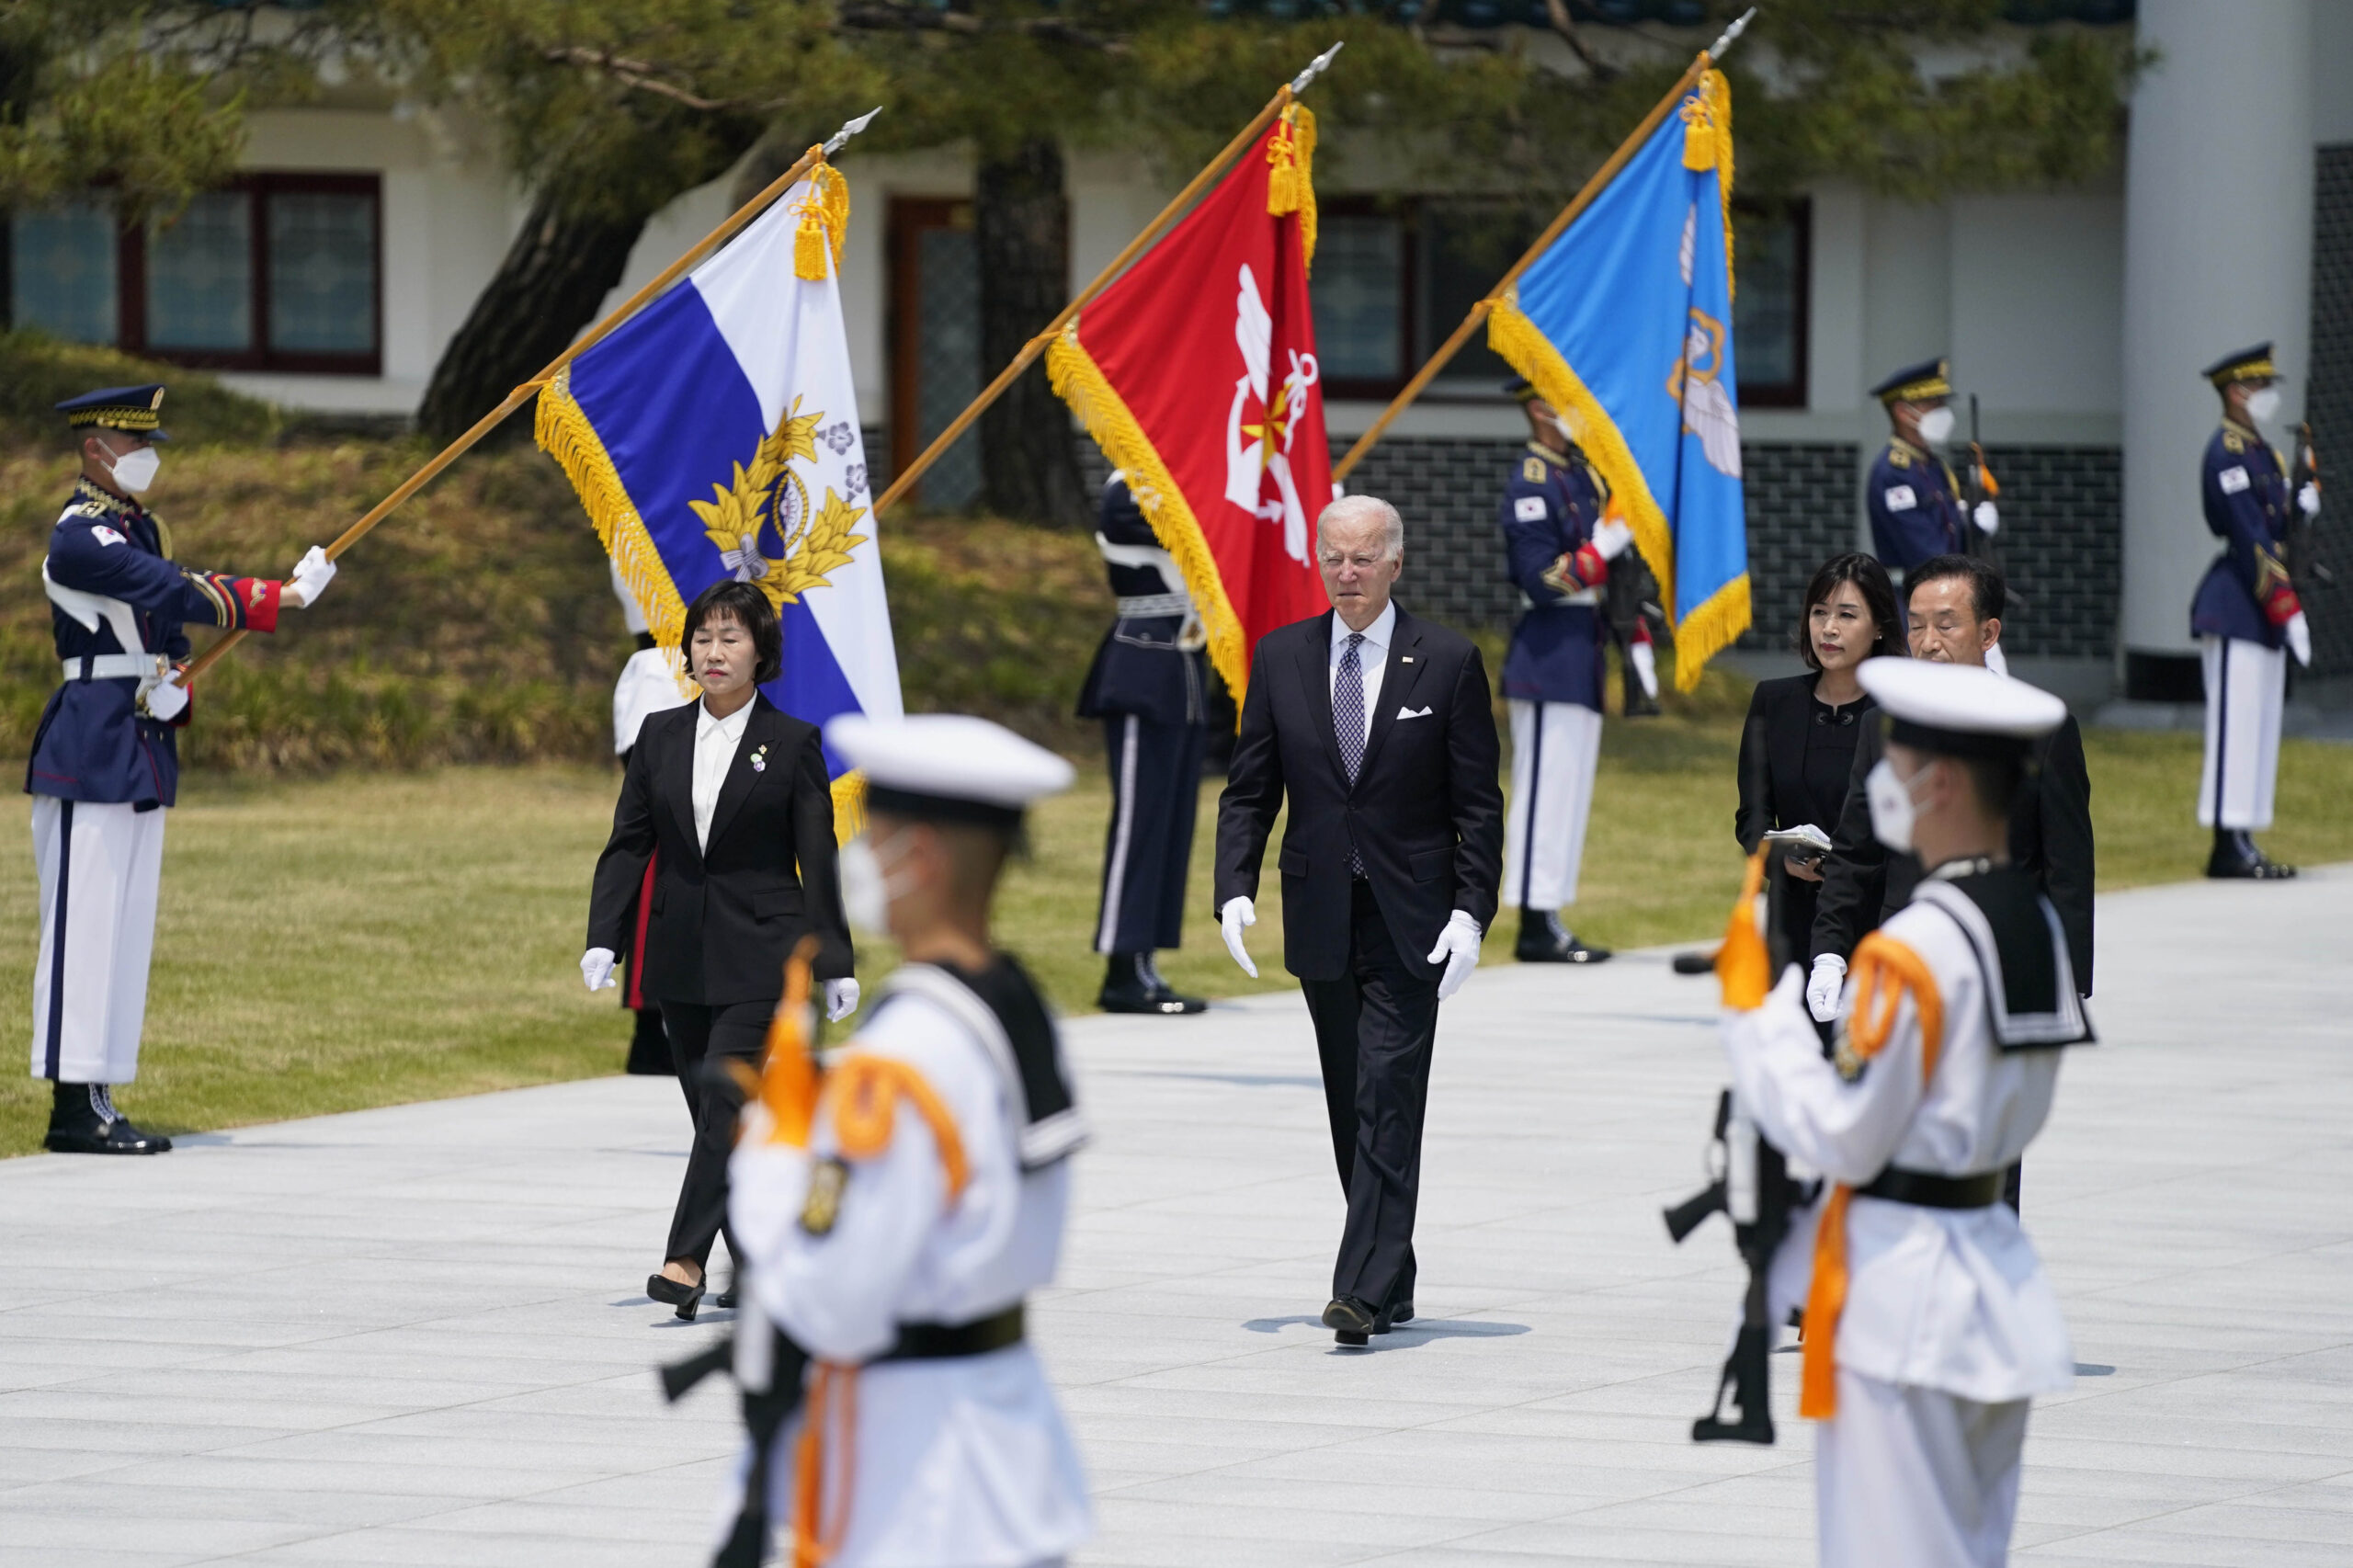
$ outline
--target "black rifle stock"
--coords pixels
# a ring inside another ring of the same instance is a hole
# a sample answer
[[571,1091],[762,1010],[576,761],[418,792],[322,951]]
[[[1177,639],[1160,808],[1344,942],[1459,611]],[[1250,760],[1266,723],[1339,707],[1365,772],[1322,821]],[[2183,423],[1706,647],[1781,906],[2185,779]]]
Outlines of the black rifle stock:
[[2282,552],[2290,581],[2300,592],[2314,585],[2335,585],[2336,574],[2318,559],[2316,546],[2317,517],[2306,517],[2298,500],[2306,484],[2319,485],[2320,472],[2309,422],[2298,425],[2294,457],[2289,485],[2289,504]]
[[2011,613],[2023,612],[2028,607],[2027,597],[2007,583],[1995,538],[1976,527],[1975,515],[1978,506],[1999,495],[1999,483],[1991,472],[1980,437],[1979,404],[1977,394],[1972,393],[1969,400],[1970,424],[1969,438],[1970,459],[1964,488],[1964,537],[1967,554],[1985,561],[2005,576],[2006,599]]

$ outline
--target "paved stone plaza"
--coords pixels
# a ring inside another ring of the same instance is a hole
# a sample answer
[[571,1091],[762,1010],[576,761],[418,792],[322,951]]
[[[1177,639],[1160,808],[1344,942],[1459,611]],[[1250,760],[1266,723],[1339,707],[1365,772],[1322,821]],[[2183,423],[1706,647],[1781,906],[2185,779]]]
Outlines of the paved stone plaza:
[[[1738,1284],[1722,1224],[1669,1247],[1657,1210],[1693,1188],[1719,1072],[1711,983],[1672,977],[1660,953],[1595,969],[1484,971],[1443,1013],[1425,1167],[1418,1322],[1366,1351],[1338,1351],[1317,1324],[1340,1215],[1305,1017],[1295,997],[1265,997],[1188,1020],[1084,1019],[1070,1029],[1098,1142],[1085,1156],[1063,1283],[1032,1319],[1097,1488],[1101,1531],[1086,1563],[1518,1568],[1541,1561],[1745,1565],[1811,1562],[1811,1434],[1790,1415],[1796,1358],[1779,1358],[1779,1448],[1693,1447],[1685,1437],[1709,1392]],[[680,1326],[638,1292],[661,1243],[688,1130],[669,1083],[618,1078],[192,1138],[162,1161],[19,1160],[0,1166],[0,1568],[196,1563],[687,1565],[703,1562],[717,1482],[733,1445],[732,1397],[714,1386],[667,1410],[649,1369],[705,1344],[727,1314]],[[2096,1019],[2107,1043],[2070,1058],[2054,1123],[2027,1162],[2026,1213],[2068,1308],[2082,1376],[2033,1418],[2018,1548],[2035,1564],[2340,1564],[2353,1561],[2353,867],[2282,886],[2184,885],[2102,900]]]

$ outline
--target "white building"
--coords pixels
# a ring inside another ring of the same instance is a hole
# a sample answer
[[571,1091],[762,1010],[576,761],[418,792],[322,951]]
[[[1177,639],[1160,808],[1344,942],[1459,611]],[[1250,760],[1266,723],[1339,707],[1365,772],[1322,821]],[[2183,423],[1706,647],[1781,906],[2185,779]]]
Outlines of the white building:
[[[1866,539],[1859,489],[1886,423],[1866,389],[1895,366],[1948,353],[1960,392],[1976,394],[2003,494],[2005,562],[2026,603],[2006,639],[2021,658],[2077,695],[2196,696],[2188,603],[2216,547],[2199,515],[2195,475],[2217,412],[2198,368],[2243,343],[2276,340],[2289,425],[2309,414],[2323,453],[2353,452],[2353,0],[2138,0],[2136,40],[2161,56],[2136,89],[2124,166],[2088,187],[1911,202],[1824,182],[1789,212],[1744,219],[1738,324],[1759,647],[1786,647],[1803,576],[1826,554]],[[242,187],[204,198],[168,233],[118,238],[95,206],[14,219],[8,294],[16,323],[215,368],[234,384],[294,408],[398,416],[413,412],[437,359],[500,258],[527,205],[486,134],[448,113],[359,104],[256,114]],[[855,194],[844,288],[865,422],[881,450],[903,461],[980,386],[969,159],[956,153],[868,157],[852,149],[842,160]],[[1521,238],[1467,201],[1379,187],[1378,172],[1353,163],[1321,181],[1324,233],[1313,279],[1333,436],[1351,439],[1518,250]],[[1460,620],[1501,618],[1514,602],[1497,564],[1492,498],[1522,422],[1498,388],[1505,370],[1479,348],[1399,422],[1356,482],[1398,499],[1421,530],[1420,603]],[[1138,160],[1081,154],[1072,164],[1073,278],[1092,277],[1165,199],[1164,177]],[[616,299],[651,276],[723,215],[726,180],[682,197],[646,230]],[[2353,552],[2344,552],[2341,586],[2308,584],[2320,674],[2353,676]],[[933,504],[967,500],[977,475],[969,451],[925,481]],[[2331,520],[2323,550],[2353,533]]]

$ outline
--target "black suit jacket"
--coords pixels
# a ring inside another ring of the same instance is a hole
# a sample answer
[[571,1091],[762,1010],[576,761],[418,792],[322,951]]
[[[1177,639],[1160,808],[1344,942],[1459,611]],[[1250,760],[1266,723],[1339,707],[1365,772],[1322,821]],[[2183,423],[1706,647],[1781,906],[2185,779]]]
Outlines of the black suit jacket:
[[[1441,971],[1425,960],[1453,910],[1463,910],[1485,927],[1495,919],[1501,869],[1503,797],[1498,779],[1500,750],[1483,661],[1467,637],[1407,614],[1400,606],[1358,776],[1352,787],[1344,773],[1334,726],[1329,668],[1332,612],[1277,629],[1257,644],[1218,820],[1213,907],[1238,896],[1256,896],[1265,846],[1287,794],[1290,810],[1279,858],[1284,901],[1286,969],[1302,979],[1338,979],[1349,960],[1352,888],[1347,852],[1352,833],[1377,902],[1406,965],[1428,978]],[[1427,715],[1400,721],[1399,712],[1427,708]]]
[[1843,812],[1851,773],[1842,767],[1834,797],[1825,801],[1809,783],[1807,764],[1810,742],[1830,737],[1851,747],[1875,723],[1876,703],[1866,695],[1841,711],[1852,716],[1852,722],[1815,733],[1817,674],[1760,681],[1753,691],[1740,751],[1735,832],[1744,852],[1753,853],[1765,834],[1778,827],[1811,823],[1830,833]]
[[[2078,725],[2072,715],[2033,746],[2036,772],[2020,790],[2010,817],[2010,852],[2013,864],[2031,873],[2059,915],[2079,992],[2088,997],[2093,988],[2095,845],[2088,803],[2089,778]],[[1862,937],[1909,901],[1923,871],[1915,856],[1888,852],[1872,835],[1864,778],[1884,754],[1884,726],[1871,722],[1858,744],[1847,801],[1834,836],[1836,847],[1825,862],[1809,956],[1828,953],[1848,959]]]
[[802,935],[817,935],[816,978],[843,978],[853,973],[854,955],[839,891],[831,791],[818,730],[757,696],[715,805],[707,852],[697,844],[691,793],[699,702],[648,716],[629,758],[610,836],[595,870],[587,946],[626,949],[630,905],[658,847],[659,861],[642,963],[642,994],[649,999],[715,1006],[781,995],[784,964]]

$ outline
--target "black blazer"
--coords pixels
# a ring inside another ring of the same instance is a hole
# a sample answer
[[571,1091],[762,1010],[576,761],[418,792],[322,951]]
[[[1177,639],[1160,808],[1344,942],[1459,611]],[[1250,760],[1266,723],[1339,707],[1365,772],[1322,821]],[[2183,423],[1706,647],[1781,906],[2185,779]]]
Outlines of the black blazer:
[[1213,908],[1236,896],[1256,896],[1266,842],[1288,794],[1289,820],[1279,857],[1284,900],[1285,968],[1302,979],[1335,979],[1345,971],[1350,950],[1352,878],[1347,863],[1351,826],[1377,902],[1407,967],[1427,978],[1441,972],[1425,960],[1453,910],[1461,909],[1487,927],[1495,915],[1501,869],[1503,798],[1498,779],[1500,751],[1484,665],[1474,644],[1457,632],[1411,616],[1400,606],[1358,777],[1352,788],[1343,770],[1334,727],[1329,673],[1331,612],[1274,630],[1257,643],[1218,819]]
[[[2035,770],[2015,801],[2009,826],[2012,864],[2031,873],[2059,916],[2079,993],[2089,997],[2093,990],[2095,842],[2088,804],[2090,785],[2078,724],[2071,714],[2059,728],[2034,743]],[[1884,726],[1866,723],[1856,754],[1847,801],[1833,836],[1836,847],[1824,862],[1810,952],[1849,958],[1862,937],[1909,901],[1923,871],[1915,856],[1889,853],[1872,835],[1864,778],[1884,754]]]
[[715,1006],[781,995],[784,965],[801,936],[814,933],[821,942],[813,969],[820,980],[851,976],[855,959],[839,892],[831,790],[818,730],[756,696],[713,812],[707,854],[697,843],[691,793],[699,702],[647,716],[628,762],[610,837],[596,867],[586,946],[626,949],[630,905],[658,848],[658,867],[642,963],[642,993],[648,999]]
[[[1806,675],[1760,681],[1754,689],[1741,744],[1735,830],[1742,850],[1752,854],[1767,831],[1810,822],[1831,834],[1841,817],[1848,787],[1853,748],[1877,706],[1867,695],[1838,710],[1839,722],[1817,727],[1816,692],[1820,672]],[[1809,746],[1827,738],[1842,745],[1848,756],[1827,799],[1808,777]]]

